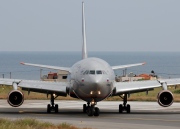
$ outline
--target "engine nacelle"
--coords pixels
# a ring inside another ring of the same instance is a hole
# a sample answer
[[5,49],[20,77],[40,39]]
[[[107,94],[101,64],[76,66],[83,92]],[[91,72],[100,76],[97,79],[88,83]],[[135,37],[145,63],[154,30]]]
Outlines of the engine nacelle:
[[158,103],[159,105],[164,107],[168,107],[172,105],[173,101],[174,100],[173,95],[170,91],[166,90],[162,90],[162,91],[158,93],[157,100],[158,98]]
[[8,96],[7,100],[10,105],[14,107],[18,107],[22,105],[24,101],[24,96],[22,92],[18,90],[15,90],[11,91],[8,95]]

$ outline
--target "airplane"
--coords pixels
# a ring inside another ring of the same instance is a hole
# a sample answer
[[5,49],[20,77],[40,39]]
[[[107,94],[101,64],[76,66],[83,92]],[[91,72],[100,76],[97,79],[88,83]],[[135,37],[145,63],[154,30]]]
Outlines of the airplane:
[[77,98],[85,101],[88,104],[83,104],[83,112],[90,116],[99,116],[100,112],[99,108],[97,107],[97,103],[109,97],[114,96],[119,96],[123,99],[123,104],[119,104],[119,113],[125,112],[129,113],[131,112],[131,108],[129,104],[127,104],[127,98],[130,97],[130,94],[140,92],[147,92],[157,87],[162,87],[162,91],[158,92],[157,99],[159,105],[165,107],[171,106],[173,102],[173,94],[168,90],[168,86],[180,84],[180,78],[174,79],[160,79],[147,81],[125,82],[115,82],[115,75],[114,70],[119,69],[137,66],[143,65],[146,63],[141,63],[131,64],[125,65],[111,66],[104,60],[100,59],[101,58],[88,57],[87,51],[86,40],[85,25],[84,2],[82,2],[82,34],[83,40],[82,55],[82,59],[70,67],[63,67],[44,65],[28,63],[21,62],[22,65],[24,65],[50,69],[66,71],[68,72],[67,82],[51,82],[30,80],[12,79],[6,79],[0,78],[0,83],[9,86],[13,86],[13,90],[8,94],[7,102],[13,107],[18,107],[22,105],[24,101],[24,96],[22,92],[17,88],[19,87],[23,90],[28,91],[28,93],[33,92],[43,93],[51,96],[50,102],[47,106],[47,113],[53,112],[58,113],[58,109],[59,109],[58,105],[53,102],[59,96],[66,96],[68,95],[74,98]]

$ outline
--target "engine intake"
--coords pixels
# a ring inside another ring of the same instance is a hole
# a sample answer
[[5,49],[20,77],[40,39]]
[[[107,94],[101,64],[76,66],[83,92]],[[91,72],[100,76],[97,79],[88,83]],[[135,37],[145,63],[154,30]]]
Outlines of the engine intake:
[[173,95],[170,91],[166,90],[162,90],[162,91],[158,93],[157,100],[158,98],[158,103],[159,105],[164,107],[168,107],[172,105],[174,97],[173,99]]
[[14,107],[18,107],[22,105],[24,101],[24,96],[22,92],[17,90],[14,90],[10,92],[8,96],[7,100],[10,105]]

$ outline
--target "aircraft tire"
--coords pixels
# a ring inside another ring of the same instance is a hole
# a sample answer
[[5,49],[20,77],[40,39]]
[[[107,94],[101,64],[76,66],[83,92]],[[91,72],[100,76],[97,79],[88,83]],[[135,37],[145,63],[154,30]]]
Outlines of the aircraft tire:
[[89,116],[93,116],[93,112],[94,112],[92,107],[88,107],[87,112],[88,117]]
[[47,113],[50,113],[51,111],[51,107],[49,103],[47,106]]
[[119,113],[122,113],[123,109],[123,107],[121,103],[119,106]]
[[127,113],[130,113],[130,106],[131,105],[127,104],[127,109],[126,107]]
[[83,104],[83,112],[86,113],[87,108],[86,104]]
[[95,108],[94,116],[99,116],[100,111],[98,107]]
[[58,113],[58,104],[56,104],[55,107],[55,113]]

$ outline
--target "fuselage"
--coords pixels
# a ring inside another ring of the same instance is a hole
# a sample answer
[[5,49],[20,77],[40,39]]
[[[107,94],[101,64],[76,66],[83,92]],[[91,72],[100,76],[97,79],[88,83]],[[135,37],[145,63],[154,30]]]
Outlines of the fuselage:
[[69,77],[69,80],[71,84],[71,92],[72,92],[79,98],[83,100],[89,102],[93,102],[91,101],[97,102],[102,100],[109,96],[112,93],[113,89],[113,84],[115,76],[113,69],[110,66],[107,62],[101,59],[97,58],[86,58],[74,64],[71,69]]

